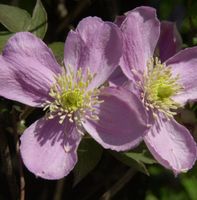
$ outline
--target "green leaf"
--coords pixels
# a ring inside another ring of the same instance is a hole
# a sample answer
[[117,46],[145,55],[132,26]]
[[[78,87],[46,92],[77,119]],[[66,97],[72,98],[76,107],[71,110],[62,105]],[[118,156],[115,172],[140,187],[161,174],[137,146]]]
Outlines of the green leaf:
[[146,194],[146,199],[144,200],[158,200],[158,199],[155,195],[150,192],[148,192],[147,196]]
[[100,145],[97,144],[93,139],[89,138],[84,138],[81,142],[79,147],[78,150],[78,160],[77,164],[74,169],[74,185],[75,185],[81,181],[86,175],[94,169],[100,160],[102,155],[103,150]]
[[123,163],[130,167],[133,167],[138,170],[146,174],[147,175],[149,175],[149,173],[147,169],[145,164],[153,164],[157,162],[152,158],[148,157],[144,151],[140,153],[132,152],[125,152],[123,153],[111,151],[112,155],[117,159]]
[[2,23],[10,32],[14,32],[27,31],[27,29],[31,21],[31,17],[29,13],[25,10],[21,9],[17,7],[1,4],[0,5],[0,23]]
[[12,35],[13,34],[7,31],[2,31],[4,32],[0,32],[0,51],[1,53],[7,41]]
[[29,31],[33,33],[37,36],[41,38],[42,39],[43,39],[46,33],[48,24],[47,23],[47,14],[43,6],[43,5],[40,0],[37,0],[35,7],[33,11],[31,22],[29,27],[28,28]]
[[183,176],[185,177],[181,177],[181,182],[188,194],[191,200],[196,200],[197,195],[196,184],[197,186],[197,181],[196,177],[189,177]]
[[125,155],[130,158],[131,158],[138,162],[142,162],[146,164],[154,164],[157,162],[152,158],[151,158],[148,156],[146,151],[145,150],[139,153],[133,152],[126,152]]
[[59,64],[61,65],[63,61],[64,55],[64,43],[62,42],[56,42],[49,44],[49,48],[51,48]]

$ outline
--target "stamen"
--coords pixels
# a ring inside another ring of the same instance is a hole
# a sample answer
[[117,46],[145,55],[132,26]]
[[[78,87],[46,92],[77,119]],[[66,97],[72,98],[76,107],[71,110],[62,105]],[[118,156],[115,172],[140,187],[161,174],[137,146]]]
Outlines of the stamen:
[[69,72],[67,75],[65,71],[60,75],[56,76],[56,82],[51,88],[49,94],[53,99],[52,101],[47,101],[42,105],[44,106],[43,110],[48,110],[47,118],[52,119],[57,116],[59,119],[59,123],[62,124],[66,118],[72,123],[76,122],[78,126],[81,126],[84,118],[95,120],[99,120],[96,114],[96,105],[103,103],[103,100],[99,100],[98,96],[100,93],[100,89],[88,90],[89,85],[95,76],[96,74],[92,75],[89,69],[83,74],[80,67],[76,73],[72,71],[70,66],[68,66]]
[[[165,65],[165,62],[163,65],[161,62],[157,57],[150,59],[147,64],[147,69],[144,74],[143,77],[144,78],[143,83],[143,89],[142,87],[143,92],[142,99],[146,102],[144,102],[147,110],[151,109],[152,111],[157,110],[165,114],[167,118],[169,118],[173,117],[176,113],[171,110],[176,110],[176,109],[181,106],[173,100],[172,97],[177,94],[183,89],[181,85],[178,83],[179,77],[179,75],[173,76],[172,73],[171,67]],[[156,113],[153,113],[154,118],[156,117]]]

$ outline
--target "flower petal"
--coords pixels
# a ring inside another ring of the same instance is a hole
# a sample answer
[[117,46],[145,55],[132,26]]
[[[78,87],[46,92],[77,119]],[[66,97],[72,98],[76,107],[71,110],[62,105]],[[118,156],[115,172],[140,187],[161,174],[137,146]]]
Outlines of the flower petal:
[[102,92],[100,98],[105,101],[99,105],[101,106],[98,109],[98,114],[99,120],[85,120],[83,125],[87,132],[99,143],[105,148],[109,148],[113,150],[120,151],[127,150],[134,147],[139,144],[145,134],[145,132],[148,128],[146,122],[147,117],[146,116],[145,110],[141,102],[134,94],[127,90],[122,88],[108,87],[110,88],[105,88]]
[[138,71],[143,72],[146,66],[149,59],[153,56],[154,52],[159,36],[160,28],[160,24],[156,16],[156,10],[150,7],[139,7],[125,14],[127,15],[125,19],[122,23],[120,28],[121,28],[123,35],[123,55],[120,64],[125,74],[128,78],[133,79],[133,76],[130,70],[134,69]]
[[120,27],[122,23],[125,19],[126,17],[126,13],[125,15],[117,16],[115,19],[114,23]]
[[81,139],[79,134],[74,127],[65,123],[64,125],[60,125],[57,119],[49,120],[42,118],[34,123],[28,128],[25,131],[21,137],[21,144],[20,149],[23,161],[26,167],[33,173],[37,176],[41,177],[45,179],[59,179],[65,176],[72,170],[75,165],[77,161],[77,155],[76,151],[78,146]]
[[17,60],[19,64],[23,64],[23,61],[27,59],[28,61],[34,60],[38,62],[37,70],[39,70],[39,67],[43,66],[43,67],[47,68],[56,74],[61,72],[61,69],[54,56],[52,52],[43,41],[39,38],[38,38],[33,34],[29,32],[19,32],[9,39],[3,51],[3,56],[7,57],[7,58],[12,60],[16,59],[15,61]]
[[182,40],[180,35],[178,31],[175,23],[166,21],[162,21],[164,22],[161,22],[160,36],[157,46],[157,49],[159,53],[160,60],[163,62],[174,55],[175,54],[180,50],[181,50],[182,44]]
[[153,155],[157,160],[162,165],[167,168],[172,169],[176,176],[179,172],[184,172],[188,170],[193,166],[196,159],[197,152],[196,151],[196,144],[194,140],[187,129],[183,126],[179,124],[173,119],[174,120],[159,119],[146,135],[144,140],[147,146]]
[[9,39],[8,42],[3,51],[2,56],[0,56],[0,83],[0,95],[6,98],[18,101],[31,106],[41,106],[41,104],[49,98],[49,89],[54,80],[54,76],[59,72],[60,72],[60,68],[56,62],[51,52],[43,42],[30,33],[24,32],[22,33],[18,33]]
[[166,65],[172,68],[172,71],[174,75],[179,75],[179,82],[183,87],[182,91],[174,97],[175,101],[181,104],[185,104],[188,100],[194,101],[197,100],[197,47],[192,47],[194,48],[189,48],[181,51],[171,58],[166,61]]
[[83,67],[83,63],[87,56],[89,56],[85,53],[89,51],[88,50],[84,42],[78,33],[72,30],[68,33],[65,43],[64,50],[64,63],[67,73],[68,73],[73,70],[74,74],[75,72],[75,75],[78,69]]
[[112,86],[121,86],[126,82],[127,82],[128,79],[127,78],[124,74],[119,66],[115,69],[115,70],[111,75],[108,80],[111,87]]
[[121,36],[120,32],[118,28],[115,24],[108,22],[103,22],[100,18],[94,17],[87,17],[81,21],[77,27],[75,32],[71,31],[68,36],[66,41],[65,46],[64,62],[66,67],[70,66],[75,72],[80,66],[84,72],[89,68],[91,73],[96,75],[93,80],[92,87],[97,87],[104,83],[114,70],[117,66],[122,53],[122,45]]

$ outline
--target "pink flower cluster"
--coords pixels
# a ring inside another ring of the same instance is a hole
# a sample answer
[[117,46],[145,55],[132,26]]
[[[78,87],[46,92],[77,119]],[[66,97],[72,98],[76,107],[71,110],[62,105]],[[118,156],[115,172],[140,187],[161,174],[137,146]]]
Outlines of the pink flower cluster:
[[197,97],[197,47],[181,50],[181,39],[173,23],[167,22],[160,22],[157,18],[155,9],[148,7],[139,7],[121,16],[117,17],[114,23],[102,21],[99,17],[88,17],[82,20],[74,31],[70,31],[65,42],[63,67],[57,62],[52,52],[39,38],[28,32],[21,32],[17,33],[9,39],[0,57],[0,96],[34,107],[40,107],[46,110],[46,115],[26,129],[21,137],[20,149],[23,161],[27,168],[37,176],[47,179],[59,179],[67,175],[73,168],[77,162],[77,149],[83,135],[87,133],[105,148],[120,151],[130,150],[144,140],[148,148],[158,162],[167,168],[171,169],[176,174],[187,171],[194,165],[197,155],[196,143],[186,128],[178,123],[173,117],[188,101],[195,101]]

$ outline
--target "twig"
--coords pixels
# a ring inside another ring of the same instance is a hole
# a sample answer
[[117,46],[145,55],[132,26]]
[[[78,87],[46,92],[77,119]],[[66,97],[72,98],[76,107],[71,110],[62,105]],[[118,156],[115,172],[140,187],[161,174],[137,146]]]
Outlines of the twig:
[[66,179],[62,179],[58,181],[56,185],[55,192],[53,200],[61,200],[62,199],[62,195],[64,186],[64,180]]
[[[13,200],[16,198],[17,194],[17,189],[16,191],[17,186],[16,179],[13,168],[13,163],[11,157],[10,148],[9,146],[7,137],[5,137],[9,134],[4,133],[4,129],[3,131],[1,127],[0,130],[0,159],[4,160],[3,161],[3,163],[1,163],[1,166],[2,170],[5,174],[5,179],[8,185],[7,185],[10,196],[9,198]],[[1,179],[0,183],[2,181]]]
[[23,168],[21,158],[19,147],[19,139],[17,142],[17,148],[16,146],[17,151],[18,163],[20,178],[20,200],[25,200],[25,181],[23,172]]
[[79,2],[76,7],[73,11],[74,12],[69,12],[68,16],[67,14],[66,16],[62,21],[57,29],[56,34],[58,34],[65,30],[65,28],[69,25],[71,21],[78,17],[83,10],[88,6],[92,4],[91,3],[95,0],[90,1],[92,0],[83,0],[79,1]]
[[108,189],[110,190],[108,190],[101,196],[100,200],[108,200],[112,199],[113,196],[124,187],[125,184],[129,182],[132,177],[136,174],[136,170],[132,168],[130,168],[123,176],[122,178],[113,185],[112,186],[112,187]]
[[25,200],[25,181],[23,172],[23,168],[21,158],[19,146],[18,132],[17,129],[17,121],[16,112],[14,108],[13,107],[12,114],[12,118],[13,134],[16,146],[16,154],[17,158],[18,166],[20,181],[20,188],[19,186],[20,190],[19,199],[21,200]]
[[21,120],[25,120],[35,109],[35,108],[28,106],[26,106],[22,113],[19,115],[19,119]]

